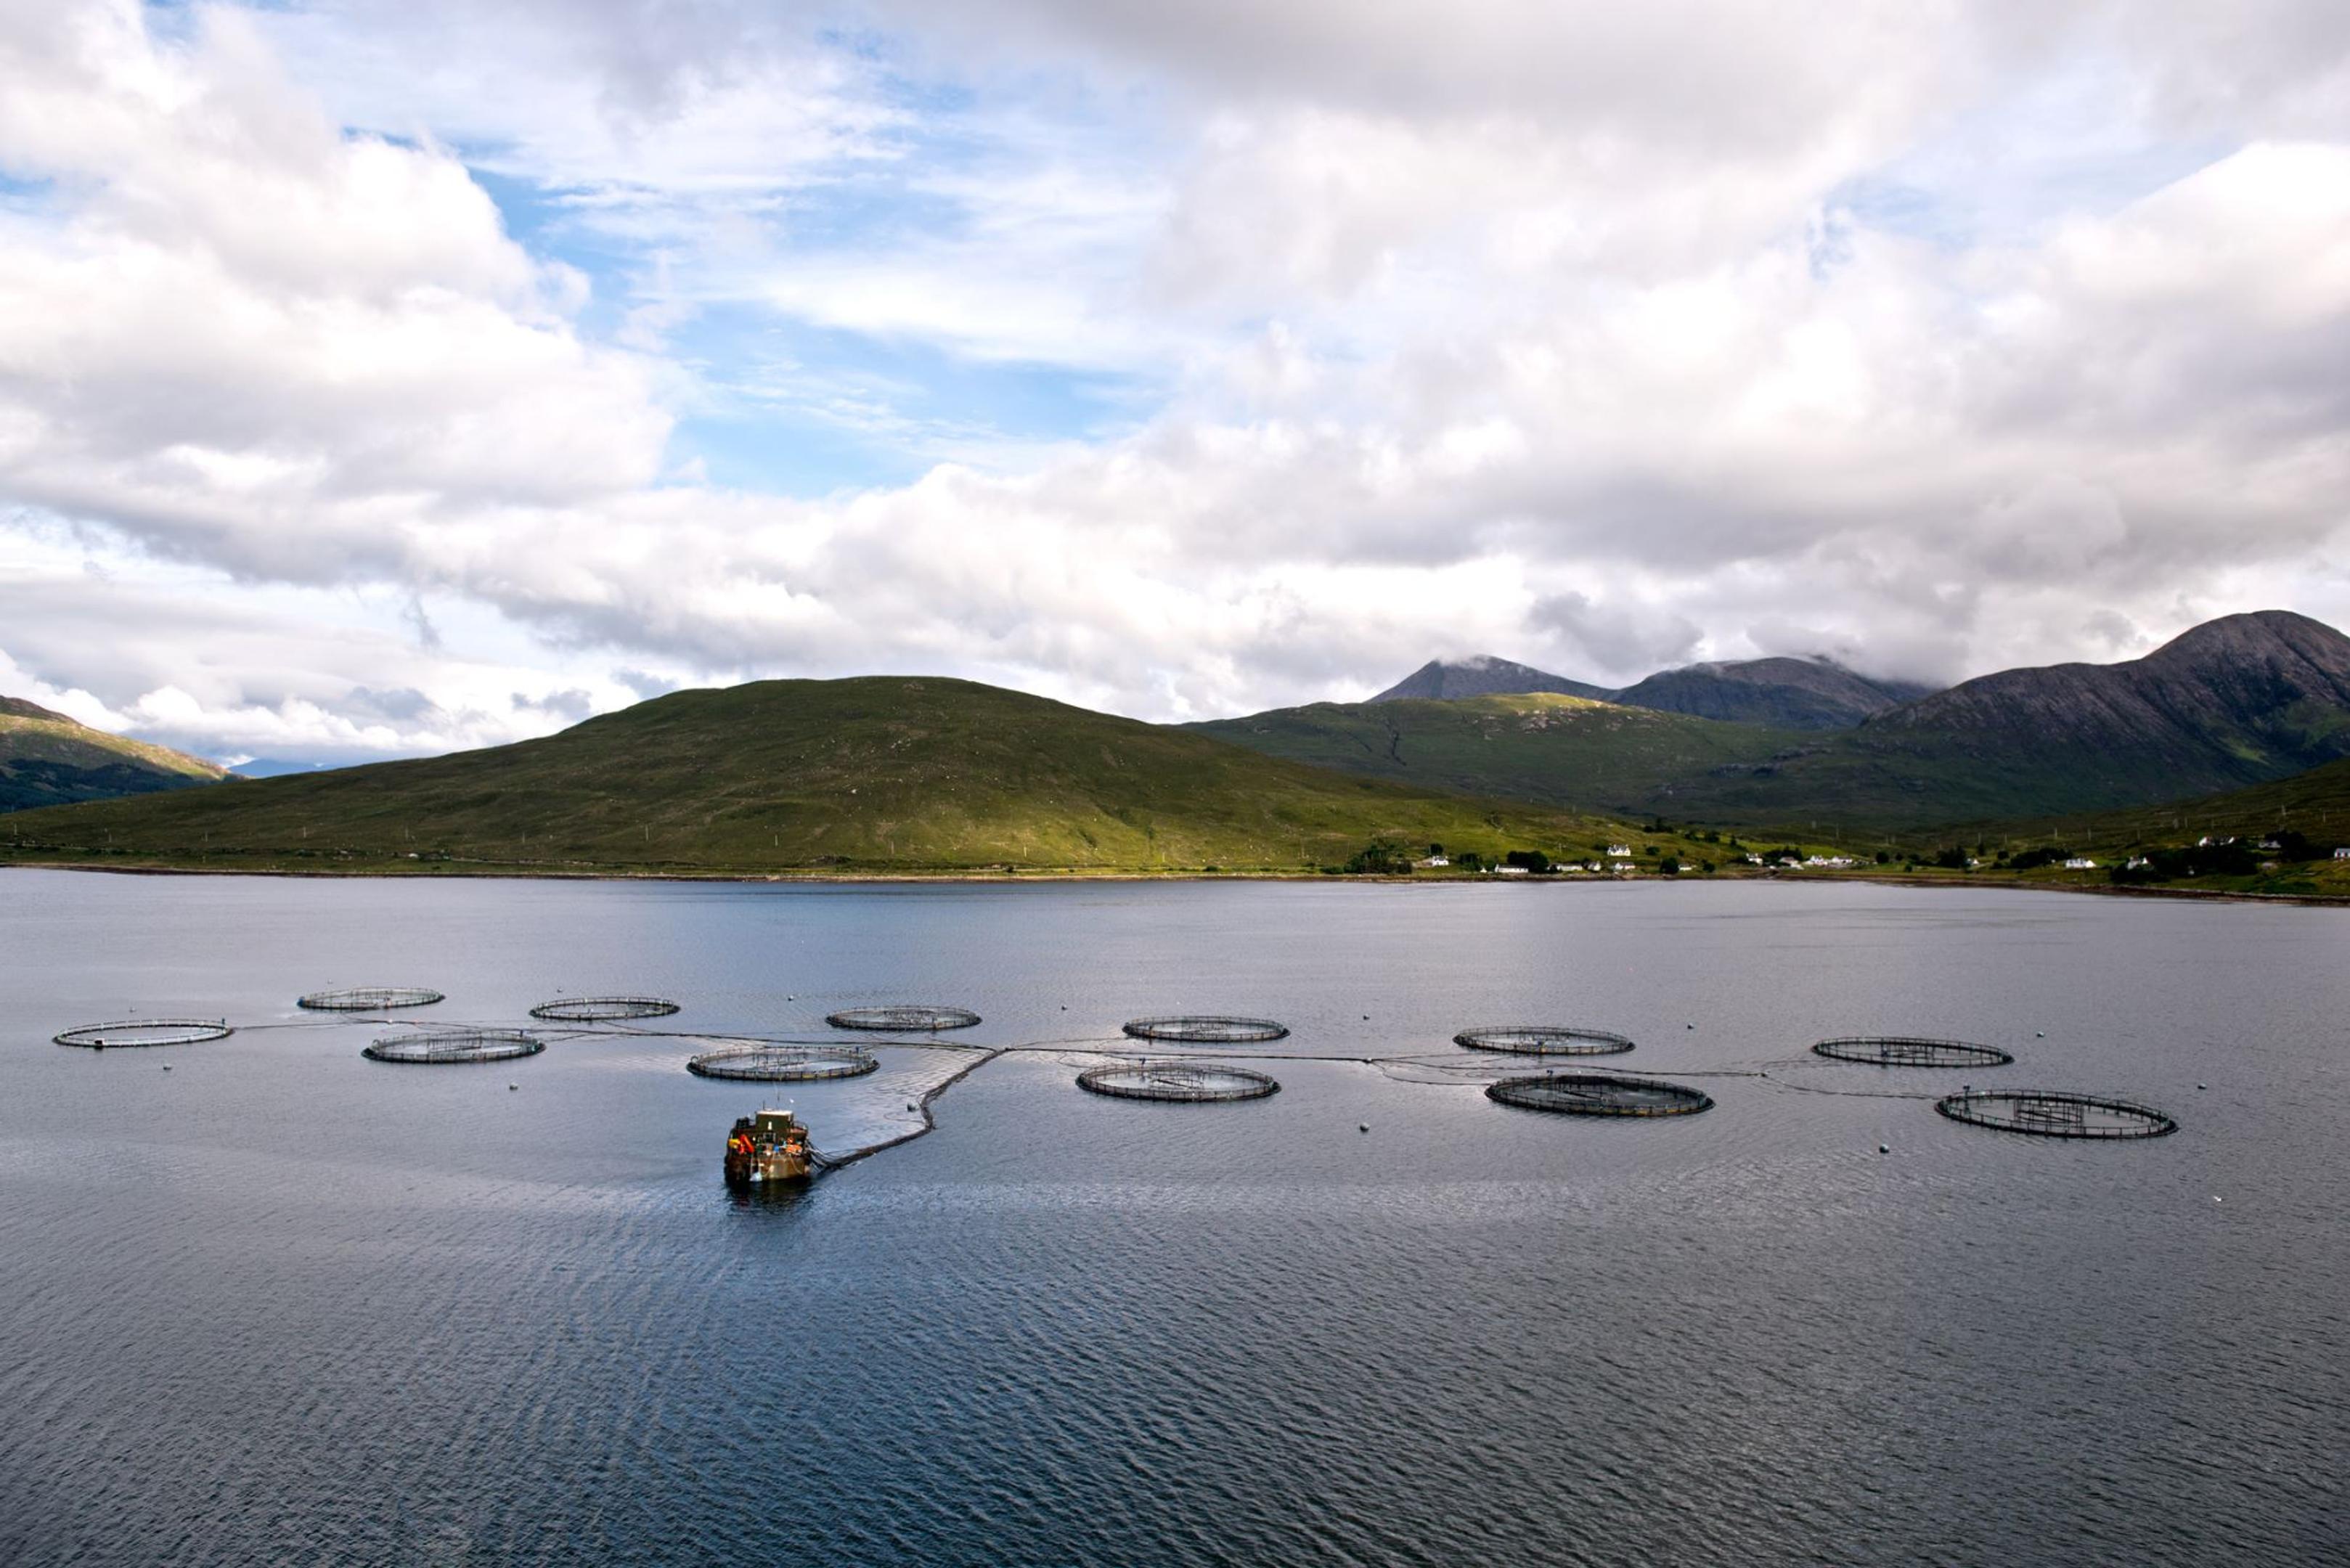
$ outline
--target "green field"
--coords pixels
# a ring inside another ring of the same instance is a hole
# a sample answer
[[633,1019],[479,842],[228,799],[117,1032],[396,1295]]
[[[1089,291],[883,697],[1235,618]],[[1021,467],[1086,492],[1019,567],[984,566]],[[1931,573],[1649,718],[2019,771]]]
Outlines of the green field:
[[1515,848],[1580,857],[1614,839],[1695,860],[1721,850],[1601,817],[1340,774],[1267,757],[1204,735],[1120,719],[974,683],[943,679],[868,678],[831,681],[783,680],[670,694],[538,741],[456,755],[275,778],[0,816],[0,857],[28,862],[383,873],[465,871],[707,874],[1041,871],[1094,873],[1291,872],[1342,865],[1376,842],[1420,855],[1433,843],[1492,857]]

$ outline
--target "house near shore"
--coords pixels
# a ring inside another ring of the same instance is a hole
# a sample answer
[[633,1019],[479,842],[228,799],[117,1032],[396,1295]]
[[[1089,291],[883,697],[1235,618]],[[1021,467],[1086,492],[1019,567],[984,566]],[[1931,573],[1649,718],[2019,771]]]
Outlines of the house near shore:
[[1606,854],[1611,858],[1630,858],[1635,852],[1628,845],[1612,844],[1607,847]]
[[1523,877],[1531,874],[1528,867],[1518,866],[1510,866],[1505,865],[1488,867],[1489,874],[1508,877]]
[[2096,868],[2098,864],[2095,859],[2085,857],[2072,857],[2063,863],[2064,870],[2085,870]]
[[1418,868],[1448,868],[1451,863],[1449,857],[1441,855],[1432,855],[1413,862]]

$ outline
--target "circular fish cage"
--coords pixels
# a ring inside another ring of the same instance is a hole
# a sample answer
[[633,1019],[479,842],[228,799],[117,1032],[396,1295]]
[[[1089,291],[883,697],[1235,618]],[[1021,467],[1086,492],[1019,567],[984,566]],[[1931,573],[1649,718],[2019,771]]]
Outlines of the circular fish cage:
[[1526,1055],[1599,1055],[1621,1054],[1634,1050],[1634,1042],[1626,1036],[1593,1029],[1558,1025],[1512,1024],[1479,1027],[1462,1031],[1453,1037],[1455,1044],[1469,1049]]
[[534,1055],[545,1050],[545,1042],[534,1034],[519,1031],[452,1028],[422,1030],[376,1039],[361,1054],[375,1061],[400,1064],[442,1064],[496,1061]]
[[579,1023],[608,1022],[668,1016],[681,1011],[679,1003],[666,999],[648,996],[609,996],[606,997],[559,998],[531,1008],[531,1016],[540,1020]]
[[1267,1075],[1228,1065],[1184,1062],[1125,1062],[1080,1072],[1076,1085],[1089,1092],[1111,1097],[1182,1103],[1201,1103],[1248,1100],[1270,1096],[1279,1091],[1279,1083]]
[[858,1076],[876,1071],[879,1064],[873,1053],[856,1046],[793,1046],[749,1044],[693,1055],[686,1064],[689,1071],[699,1076],[733,1081],[796,1082]]
[[442,992],[429,988],[356,988],[327,991],[307,994],[297,999],[298,1007],[311,1011],[369,1012],[429,1005],[446,1000]]
[[925,1033],[969,1027],[982,1023],[979,1013],[957,1007],[902,1004],[847,1009],[828,1014],[826,1022],[835,1028],[873,1031]]
[[227,1037],[234,1031],[222,1020],[171,1019],[147,1019],[85,1025],[66,1030],[52,1037],[57,1045],[99,1050],[118,1048],[167,1046],[203,1043]]
[[2012,1064],[2014,1055],[2000,1048],[1970,1043],[1924,1037],[1890,1036],[1887,1037],[1838,1037],[1820,1041],[1812,1046],[1814,1054],[1835,1060],[1877,1065],[1947,1068],[1999,1066]]
[[1503,1104],[1548,1113],[1602,1116],[1652,1117],[1696,1114],[1711,1109],[1715,1102],[1699,1090],[1667,1082],[1600,1074],[1555,1074],[1503,1079],[1487,1087],[1488,1097]]
[[1231,1044],[1277,1041],[1290,1034],[1287,1026],[1269,1019],[1231,1016],[1188,1015],[1142,1018],[1128,1021],[1121,1026],[1125,1034],[1133,1038],[1154,1041],[1201,1044]]
[[2107,1097],[2053,1091],[1967,1091],[1943,1097],[1935,1104],[1938,1113],[1955,1121],[2033,1136],[2095,1139],[2142,1138],[2165,1136],[2178,1130],[2174,1118],[2151,1108]]

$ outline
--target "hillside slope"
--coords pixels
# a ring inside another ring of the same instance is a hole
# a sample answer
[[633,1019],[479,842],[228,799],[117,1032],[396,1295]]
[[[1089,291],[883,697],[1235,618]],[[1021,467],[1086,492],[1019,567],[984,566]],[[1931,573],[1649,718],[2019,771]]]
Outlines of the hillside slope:
[[1441,701],[1401,701],[1357,704],[1318,704],[1185,726],[1272,755],[1421,785],[1631,814],[1681,815],[1676,781],[1704,777],[1723,767],[1747,772],[1811,737],[1551,693],[1528,693]]
[[837,681],[783,680],[666,695],[542,740],[457,755],[244,782],[227,788],[55,809],[12,818],[18,859],[78,860],[109,854],[151,863],[382,870],[431,867],[446,857],[478,868],[695,870],[833,868],[939,870],[994,866],[1087,869],[1290,868],[1342,862],[1374,838],[1497,853],[1520,846],[1553,852],[1609,835],[1612,825],[1527,805],[1473,800],[1340,775],[1267,757],[1217,741],[961,680],[868,677]]
[[225,778],[225,771],[201,759],[96,730],[26,701],[0,696],[0,814],[60,804],[173,790]]

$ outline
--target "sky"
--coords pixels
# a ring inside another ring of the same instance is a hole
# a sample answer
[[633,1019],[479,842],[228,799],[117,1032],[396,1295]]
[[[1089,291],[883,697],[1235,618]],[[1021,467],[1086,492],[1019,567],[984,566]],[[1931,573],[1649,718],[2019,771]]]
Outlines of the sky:
[[2350,625],[2350,8],[2334,0],[970,0],[799,5],[704,0],[290,0],[254,5],[0,0],[0,690],[213,758],[338,762],[511,742],[684,685],[889,672],[959,675],[1156,721],[1368,695],[1430,658],[1492,653],[1606,684],[1701,659],[1819,653],[1873,673],[1945,681],[2017,664],[2133,658],[2212,615],[2278,607]]

